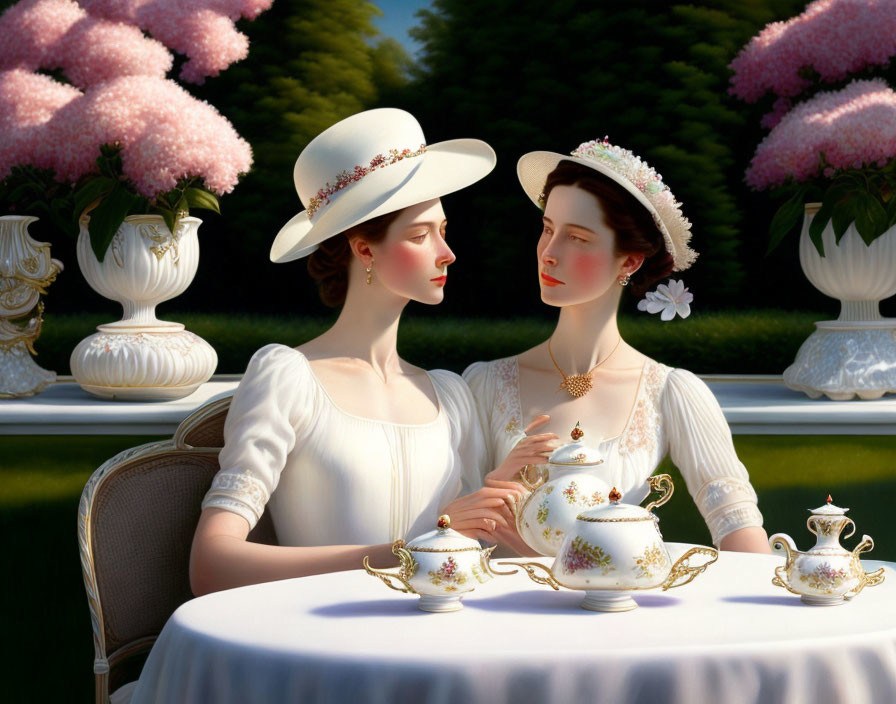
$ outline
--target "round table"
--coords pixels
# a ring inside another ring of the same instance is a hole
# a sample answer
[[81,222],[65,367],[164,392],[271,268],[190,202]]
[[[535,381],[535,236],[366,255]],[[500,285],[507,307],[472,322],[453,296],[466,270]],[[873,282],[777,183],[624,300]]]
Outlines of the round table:
[[[394,592],[360,570],[262,584],[208,595],[186,603],[173,614],[153,648],[134,693],[133,704],[192,702],[238,703],[299,702],[303,704],[359,702],[449,704],[556,702],[595,703],[855,704],[896,702],[896,563],[863,560],[866,570],[886,567],[886,582],[863,591],[854,601],[835,607],[807,607],[798,597],[770,584],[774,567],[784,562],[781,556],[721,552],[719,560],[691,584],[665,592],[649,591],[635,597],[641,607],[625,613],[597,613],[579,609],[582,593],[536,585],[522,573],[493,579],[465,597],[463,611],[432,614],[418,610],[415,596]],[[668,545],[673,559],[690,546],[672,543]]]

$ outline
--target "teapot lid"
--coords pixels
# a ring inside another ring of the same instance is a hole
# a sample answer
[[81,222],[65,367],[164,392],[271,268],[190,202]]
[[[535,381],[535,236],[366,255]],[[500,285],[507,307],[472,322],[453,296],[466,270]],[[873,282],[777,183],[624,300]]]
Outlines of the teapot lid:
[[826,505],[814,509],[810,509],[810,513],[814,515],[831,516],[843,516],[850,509],[846,508],[842,508],[837,506],[832,503],[832,497],[828,494]]
[[571,433],[572,442],[555,449],[547,460],[550,465],[559,466],[582,467],[602,465],[604,459],[597,450],[584,444],[582,440],[584,434],[578,422]]
[[579,514],[576,520],[586,522],[607,523],[658,520],[655,514],[640,506],[621,502],[622,495],[614,486],[608,495],[609,503],[590,509]]
[[439,552],[480,551],[481,547],[478,541],[467,537],[450,528],[450,518],[447,514],[439,517],[436,530],[426,533],[411,540],[405,547],[410,552]]

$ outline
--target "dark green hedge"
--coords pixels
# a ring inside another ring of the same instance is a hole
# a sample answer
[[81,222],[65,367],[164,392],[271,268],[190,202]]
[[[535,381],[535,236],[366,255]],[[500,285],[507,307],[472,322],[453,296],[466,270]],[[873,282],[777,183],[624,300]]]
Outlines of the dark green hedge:
[[[651,357],[668,365],[687,368],[697,373],[779,374],[791,363],[800,345],[813,330],[813,321],[825,318],[820,314],[766,310],[758,311],[695,314],[686,320],[677,319],[665,324],[654,316],[623,317],[620,321],[621,332],[629,343]],[[492,359],[517,353],[545,339],[552,331],[554,321],[531,318],[507,319],[418,318],[407,317],[402,323],[399,336],[399,349],[404,358],[425,368],[445,368],[460,372],[473,361]],[[255,350],[271,342],[298,345],[322,332],[330,323],[323,319],[274,317],[180,314],[172,313],[161,317],[181,322],[212,344],[219,356],[218,373],[241,373]],[[111,321],[111,316],[88,315],[68,316],[48,315],[37,346],[39,364],[62,374],[69,374],[69,356],[78,341],[91,333],[97,324]]]

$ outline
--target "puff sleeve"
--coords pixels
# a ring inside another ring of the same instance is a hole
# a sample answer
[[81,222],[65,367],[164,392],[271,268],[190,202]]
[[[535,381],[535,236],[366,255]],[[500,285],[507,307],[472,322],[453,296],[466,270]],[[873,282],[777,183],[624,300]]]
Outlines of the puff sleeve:
[[717,401],[707,385],[692,373],[682,369],[674,369],[669,374],[662,400],[662,412],[668,431],[669,452],[672,460],[682,473],[690,492],[710,531],[713,543],[718,547],[721,541],[727,534],[745,527],[762,525],[762,516],[758,508],[756,493],[751,485],[747,471],[736,455],[730,430]]
[[483,433],[486,439],[483,460],[482,476],[495,468],[491,438],[494,436],[491,427],[491,414],[495,401],[495,386],[494,375],[489,373],[490,364],[486,362],[474,362],[463,373],[463,379],[466,383],[471,393],[474,403],[473,411],[476,415]]
[[301,406],[301,357],[294,349],[272,343],[254,354],[234,395],[224,426],[224,446],[219,455],[220,469],[202,503],[202,508],[213,507],[229,510],[245,518],[251,529],[255,526],[278,482],[287,457],[295,446],[297,417]]
[[442,398],[449,423],[452,443],[456,450],[461,466],[461,495],[472,493],[482,487],[483,477],[486,472],[486,447],[473,395],[464,380],[458,375],[446,370],[434,370],[429,373],[432,377],[437,379],[443,392]]

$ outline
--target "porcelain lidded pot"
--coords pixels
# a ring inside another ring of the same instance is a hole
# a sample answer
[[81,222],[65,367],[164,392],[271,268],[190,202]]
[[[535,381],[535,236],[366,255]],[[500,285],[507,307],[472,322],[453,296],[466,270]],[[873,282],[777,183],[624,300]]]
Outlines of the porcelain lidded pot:
[[[397,573],[371,567],[368,555],[363,558],[364,569],[370,574],[379,578],[389,587],[401,592],[420,595],[418,606],[423,611],[435,612],[456,611],[463,608],[461,601],[463,594],[470,592],[479,584],[488,581],[494,575],[487,561],[495,546],[483,549],[476,540],[466,537],[450,528],[450,516],[444,514],[438,518],[437,529],[415,538],[406,544],[403,540],[394,541],[391,551],[399,558],[400,564]],[[397,587],[393,580],[401,585]]]
[[[533,580],[557,589],[561,586],[586,592],[581,608],[596,611],[626,611],[638,607],[631,592],[659,588],[665,590],[687,584],[719,557],[715,549],[698,546],[690,549],[673,564],[659,530],[658,519],[652,510],[669,500],[674,489],[669,474],[650,477],[652,490],[662,492],[660,498],[644,507],[622,503],[622,495],[614,488],[610,491],[607,504],[587,510],[578,515],[574,526],[566,537],[550,570],[539,563],[499,563],[521,565]],[[700,560],[699,556],[708,557],[698,564],[691,564],[691,559]],[[537,575],[536,570],[546,572],[546,576]]]
[[818,537],[815,546],[804,552],[798,550],[792,538],[786,534],[780,533],[770,536],[769,542],[773,550],[783,550],[787,556],[785,564],[776,568],[772,583],[800,596],[805,604],[820,606],[839,605],[856,596],[865,586],[874,586],[884,581],[883,567],[870,573],[864,571],[859,558],[860,554],[872,550],[875,544],[869,535],[863,535],[862,541],[850,552],[840,544],[841,533],[849,525],[851,530],[844,538],[851,537],[855,531],[855,523],[844,515],[849,509],[835,506],[829,494],[826,505],[810,510],[811,515],[807,520],[807,528]]
[[568,531],[574,526],[577,516],[581,511],[606,503],[610,487],[593,471],[605,461],[600,453],[583,442],[584,433],[577,423],[571,434],[572,442],[555,449],[548,459],[547,468],[535,482],[530,482],[527,476],[528,468],[521,473],[522,483],[532,492],[516,512],[516,524],[519,535],[534,550],[543,555],[552,556],[556,555]]

